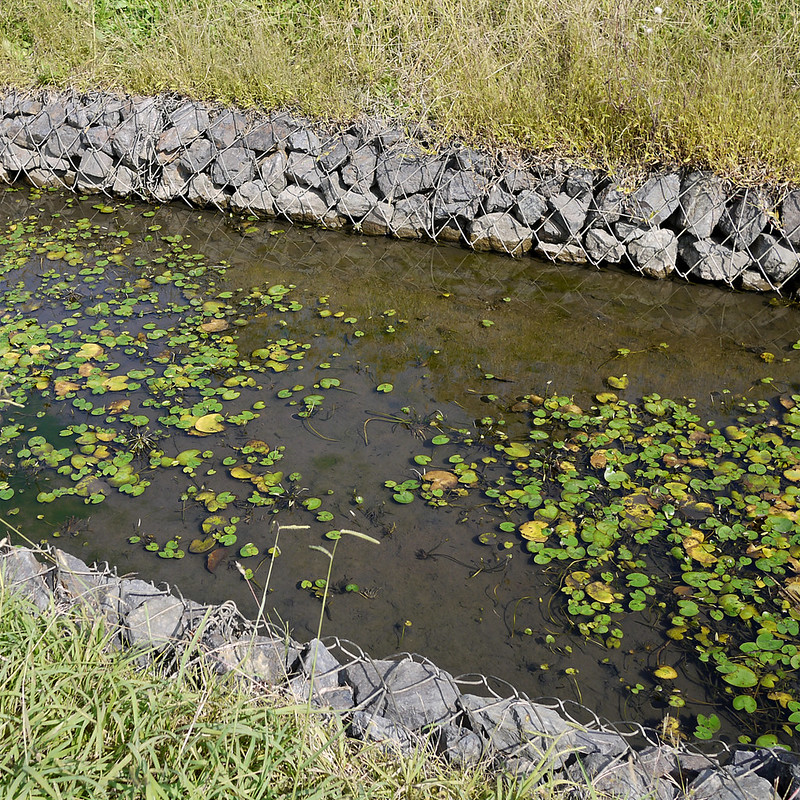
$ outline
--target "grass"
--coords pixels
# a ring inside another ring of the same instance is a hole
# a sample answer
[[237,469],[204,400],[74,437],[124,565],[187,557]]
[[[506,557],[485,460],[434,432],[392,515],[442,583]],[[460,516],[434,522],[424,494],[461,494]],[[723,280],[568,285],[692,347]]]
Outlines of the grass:
[[5,0],[0,6],[0,81],[20,86],[105,87],[141,93],[172,91],[191,96],[266,108],[291,107],[318,119],[349,120],[363,114],[377,114],[428,130],[433,138],[457,137],[468,142],[562,156],[613,170],[680,164],[708,166],[738,181],[800,181],[800,7],[794,0],[370,0]]
[[240,683],[225,680],[201,667],[166,676],[153,667],[138,667],[134,654],[115,649],[104,627],[76,610],[51,609],[36,615],[24,601],[0,588],[0,786],[4,800],[88,798],[102,800],[115,798],[232,800],[333,798],[501,800],[558,800],[563,787],[546,783],[534,789],[532,782],[494,775],[481,768],[458,772],[423,750],[403,758],[346,738],[339,718],[288,701],[275,690],[255,694]]

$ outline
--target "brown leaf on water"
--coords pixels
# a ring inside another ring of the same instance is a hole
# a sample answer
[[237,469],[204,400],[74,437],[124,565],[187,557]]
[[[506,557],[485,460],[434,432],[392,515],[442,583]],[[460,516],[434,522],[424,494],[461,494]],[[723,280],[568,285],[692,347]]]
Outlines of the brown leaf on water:
[[214,573],[219,566],[226,558],[228,554],[227,548],[221,547],[211,552],[207,557],[206,566],[209,572]]
[[432,491],[455,489],[458,485],[458,479],[456,475],[451,472],[444,470],[432,470],[425,473],[423,480],[430,483]]
[[72,392],[77,391],[80,387],[80,385],[74,382],[65,380],[56,380],[54,384],[55,391],[57,396],[62,397]]
[[590,458],[590,463],[593,468],[597,469],[601,469],[605,468],[608,462],[605,450],[596,450]]
[[131,402],[128,398],[123,400],[116,400],[109,404],[108,409],[108,413],[114,415],[121,414],[127,411],[130,407]]
[[213,319],[199,326],[202,331],[209,333],[218,332],[226,330],[230,327],[227,321],[220,319]]

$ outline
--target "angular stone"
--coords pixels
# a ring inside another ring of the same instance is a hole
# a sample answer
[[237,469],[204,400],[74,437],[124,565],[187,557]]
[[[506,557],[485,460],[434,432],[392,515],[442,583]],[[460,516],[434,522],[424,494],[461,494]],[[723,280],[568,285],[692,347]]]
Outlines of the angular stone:
[[750,264],[750,258],[746,253],[733,250],[710,240],[693,240],[687,239],[681,241],[679,252],[682,260],[692,276],[711,281],[724,281],[730,283],[738,277]]
[[230,198],[228,194],[220,187],[215,185],[209,176],[204,173],[201,173],[194,176],[191,180],[185,196],[193,205],[201,207],[212,206],[223,209],[228,207]]
[[499,184],[494,184],[489,190],[483,202],[483,206],[486,213],[504,212],[510,210],[516,201],[515,196],[501,187]]
[[68,125],[64,125],[54,131],[50,137],[45,141],[43,149],[45,156],[57,158],[72,158],[77,156],[80,152],[82,148],[82,136],[81,131]]
[[547,210],[547,203],[543,197],[535,191],[531,189],[527,189],[520,192],[517,198],[516,204],[513,209],[513,213],[522,224],[532,228],[541,220]]
[[262,180],[254,180],[241,185],[230,199],[230,207],[235,210],[244,210],[261,214],[275,214],[275,207],[273,197],[267,185]]
[[569,775],[576,782],[585,783],[584,775],[588,777],[592,794],[617,800],[641,800],[646,797],[650,800],[673,800],[677,793],[676,788],[659,777],[652,774],[639,765],[635,757],[622,758],[597,753],[583,757],[569,769]]
[[455,219],[451,219],[437,228],[434,228],[433,235],[434,240],[440,242],[446,242],[459,244],[466,240],[466,235],[462,227],[462,223]]
[[585,222],[591,196],[585,195],[578,197],[572,197],[564,192],[551,197],[547,202],[548,211],[544,220],[535,230],[538,238],[543,242],[556,244],[569,242],[578,236]]
[[371,186],[374,182],[378,156],[372,145],[362,145],[350,155],[347,163],[341,170],[342,181],[347,185],[353,185],[357,183]]
[[503,699],[487,698],[467,694],[462,696],[461,703],[473,731],[481,735],[493,751],[507,758],[524,758],[538,764],[546,763],[548,767],[557,768],[565,763],[573,751],[573,728],[555,711],[544,706],[516,698]]
[[[576,751],[584,755],[595,754],[616,757],[629,752],[631,748],[628,742],[621,736],[614,731],[581,729],[576,729],[573,734],[573,745]],[[637,764],[639,760],[637,756]]]
[[424,154],[421,149],[411,143],[400,143],[379,157],[375,172],[378,186],[385,199],[390,201],[398,197],[407,196],[431,189],[438,181],[444,167],[444,162],[441,158]]
[[139,185],[138,173],[123,165],[118,165],[115,174],[114,181],[111,187],[112,193],[117,196],[124,197],[133,194]]
[[434,219],[438,221],[458,216],[463,216],[469,219],[477,214],[481,198],[485,193],[487,186],[487,179],[475,172],[447,170],[444,174],[434,196],[433,205]]
[[782,284],[796,272],[800,266],[800,260],[788,242],[781,243],[774,237],[768,234],[760,234],[751,247],[751,253],[768,277],[778,284]]
[[249,150],[241,147],[232,147],[218,154],[212,166],[211,176],[214,183],[220,186],[230,186],[237,187],[253,179],[254,173],[254,166],[252,154]]
[[93,151],[100,151],[109,156],[113,156],[113,152],[112,140],[113,134],[110,128],[97,126],[84,130],[82,136],[82,145],[86,150]]
[[66,117],[66,109],[63,103],[50,104],[32,118],[24,123],[24,130],[27,138],[31,144],[36,145],[40,144],[46,140],[51,134],[65,123]]
[[628,254],[635,267],[644,274],[650,277],[661,279],[665,278],[675,269],[678,245],[676,236],[671,230],[655,228],[644,232],[640,237],[628,242],[627,247]]
[[266,184],[273,196],[276,196],[285,189],[287,185],[286,170],[287,160],[285,155],[282,151],[278,151],[260,160],[257,169],[258,173],[265,184]]
[[103,185],[113,172],[114,166],[112,157],[100,151],[92,151],[84,154],[81,158],[79,168],[79,178],[96,186]]
[[508,192],[516,194],[529,190],[533,187],[534,180],[532,174],[525,170],[517,168],[511,168],[502,176],[502,182]]
[[353,736],[362,740],[378,743],[386,750],[390,752],[394,750],[408,754],[414,752],[418,745],[413,736],[401,726],[377,715],[362,711],[356,711],[353,715],[351,722],[351,728]]
[[632,221],[639,224],[654,227],[661,226],[672,214],[679,205],[680,197],[680,178],[676,173],[659,176],[655,176],[646,181],[644,185],[631,194],[628,199],[627,211]]
[[319,639],[315,639],[309,642],[301,659],[300,667],[302,674],[292,679],[288,684],[297,700],[308,701],[309,693],[313,693],[312,701],[317,705],[342,710],[350,710],[354,705],[352,687],[344,685],[342,678],[342,666]]
[[521,256],[531,248],[533,241],[533,230],[521,223],[509,213],[501,212],[495,212],[473,219],[469,224],[469,243],[477,251],[493,250],[506,253],[514,256]]
[[800,190],[795,190],[787,194],[782,203],[781,208],[781,220],[782,228],[787,239],[794,245],[800,245]]
[[277,212],[285,215],[295,221],[308,223],[321,222],[328,212],[328,208],[321,194],[309,188],[291,184],[278,194],[275,200],[275,207]]
[[751,291],[764,292],[773,290],[773,286],[770,282],[760,271],[752,269],[746,269],[740,276],[741,281],[740,288],[745,291]]
[[591,228],[584,236],[584,248],[590,262],[596,264],[603,262],[618,263],[622,260],[626,253],[625,245],[609,232],[599,228]]
[[134,169],[138,169],[146,165],[155,152],[156,133],[148,131],[145,127],[140,125],[138,119],[134,117],[127,120],[114,131],[112,146],[115,157],[119,158],[125,166]]
[[379,201],[369,212],[363,219],[360,224],[361,232],[368,235],[386,235],[393,232],[394,206],[389,202]]
[[0,584],[8,590],[25,598],[41,611],[45,610],[50,604],[52,600],[52,594],[44,579],[48,572],[46,568],[38,562],[31,551],[21,548],[11,548],[0,554]]
[[125,616],[128,638],[131,646],[153,647],[157,649],[161,649],[177,639],[182,632],[183,626],[184,603],[168,594],[148,599]]
[[688,174],[682,182],[680,200],[676,216],[675,226],[679,234],[687,233],[698,239],[709,238],[721,218],[725,208],[726,196],[722,180],[711,172],[696,171]]
[[269,120],[263,120],[256,123],[250,132],[246,134],[244,142],[246,147],[257,152],[269,152],[276,148],[285,148],[288,138],[296,126],[291,118],[281,115],[276,115]]
[[41,188],[56,187],[62,187],[66,185],[60,176],[56,174],[48,162],[46,165],[39,169],[29,170],[26,174],[27,180],[32,186]]
[[219,150],[223,150],[234,145],[238,141],[243,138],[247,129],[247,119],[243,113],[233,110],[226,110],[219,113],[210,123],[205,135],[214,145]]
[[299,152],[290,152],[286,164],[286,177],[292,182],[301,186],[310,187],[316,189],[320,189],[322,185],[322,181],[326,177],[317,164],[316,158],[308,154]]
[[36,152],[10,142],[6,147],[2,155],[2,162],[5,169],[10,172],[30,170],[39,168],[41,164],[40,158]]
[[169,119],[177,132],[180,140],[184,145],[206,131],[209,127],[210,122],[208,109],[196,101],[187,101],[169,114]]
[[752,244],[767,225],[768,219],[766,208],[766,199],[759,193],[752,190],[748,190],[724,210],[717,229],[725,238],[724,244],[735,250],[742,250]]
[[238,674],[273,685],[285,682],[292,667],[299,656],[299,651],[289,643],[279,639],[261,636],[241,638],[221,644],[213,649],[210,654],[213,660],[219,664],[225,672],[234,671]]
[[564,192],[571,197],[582,197],[593,192],[596,177],[594,171],[590,169],[581,167],[573,167],[568,170],[566,180],[564,184]]
[[345,134],[332,137],[324,142],[321,146],[318,161],[319,168],[325,173],[330,173],[339,168],[346,162],[349,157],[357,148],[359,144],[357,137],[351,134]]
[[181,157],[179,163],[192,173],[199,173],[206,169],[213,160],[217,152],[211,141],[203,138],[198,138],[188,147]]
[[779,796],[769,781],[755,774],[736,774],[735,768],[729,766],[717,769],[703,769],[688,786],[687,795],[692,800],[778,800]]
[[598,192],[595,198],[590,204],[589,211],[587,215],[587,226],[594,228],[605,228],[610,230],[612,225],[620,221],[624,212],[629,197],[615,185],[609,185]]
[[479,762],[484,753],[484,743],[480,736],[467,729],[450,723],[441,727],[439,732],[442,740],[442,753],[449,762],[461,768],[472,767]]
[[564,182],[564,174],[558,166],[540,166],[536,168],[537,178],[535,187],[539,194],[548,199],[562,193]]
[[137,608],[149,599],[164,597],[170,597],[169,593],[164,590],[158,588],[151,583],[136,579],[122,579],[120,583],[120,613],[124,615]]
[[394,207],[394,212],[391,219],[391,231],[393,235],[401,239],[413,239],[425,236],[432,237],[433,231],[433,216],[429,200],[425,195],[415,194],[397,201]]
[[163,167],[160,179],[152,189],[152,196],[158,202],[168,202],[183,195],[187,191],[190,178],[190,173],[181,167],[180,163],[173,163]]
[[296,130],[290,133],[287,142],[288,149],[316,156],[320,155],[321,151],[321,144],[319,139],[312,129],[305,127]]
[[582,245],[575,243],[555,243],[539,242],[536,246],[534,252],[542,258],[563,263],[576,264],[585,264],[587,261],[587,256]]
[[484,177],[489,177],[493,176],[495,171],[492,162],[492,158],[488,153],[478,151],[472,148],[462,147],[456,152],[454,157],[457,166],[459,170],[467,172],[474,172]]
[[379,202],[377,196],[370,192],[363,194],[351,189],[344,193],[342,197],[337,201],[336,208],[340,214],[349,219],[355,221],[360,220],[368,214]]
[[375,660],[367,662],[358,661],[345,667],[342,674],[345,682],[353,688],[355,702],[359,708],[381,716],[408,729],[419,729],[431,724],[441,724],[451,720],[458,712],[457,700],[460,696],[451,676],[431,665],[408,660],[396,661]]

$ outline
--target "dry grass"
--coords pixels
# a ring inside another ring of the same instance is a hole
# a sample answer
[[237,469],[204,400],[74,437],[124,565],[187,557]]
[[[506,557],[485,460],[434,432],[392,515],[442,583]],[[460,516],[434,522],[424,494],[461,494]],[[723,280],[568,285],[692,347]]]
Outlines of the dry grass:
[[664,9],[643,0],[6,0],[0,7],[0,76],[18,85],[103,86],[143,93],[165,91],[270,108],[290,106],[315,118],[348,120],[362,114],[378,114],[477,143],[563,155],[611,169],[682,163],[709,166],[735,179],[800,182],[800,8],[795,0],[660,0]]

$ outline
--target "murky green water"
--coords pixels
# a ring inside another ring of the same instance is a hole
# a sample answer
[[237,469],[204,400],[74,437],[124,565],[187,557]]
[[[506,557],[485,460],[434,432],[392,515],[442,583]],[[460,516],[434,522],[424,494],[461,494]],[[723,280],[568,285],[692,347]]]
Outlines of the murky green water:
[[[796,306],[770,303],[769,298],[524,260],[517,261],[451,248],[360,238],[272,223],[251,225],[186,208],[108,207],[51,193],[36,196],[24,190],[0,196],[0,222],[28,220],[31,228],[82,229],[97,246],[72,267],[50,246],[24,255],[12,277],[33,292],[49,269],[65,277],[104,261],[88,288],[76,278],[57,300],[36,303],[26,297],[26,314],[43,327],[73,316],[80,330],[107,317],[114,332],[123,324],[140,343],[113,351],[121,373],[155,367],[162,371],[198,345],[194,340],[172,346],[147,338],[156,302],[144,299],[129,316],[85,312],[129,283],[128,297],[153,293],[175,305],[158,324],[178,324],[180,305],[195,302],[186,315],[223,291],[234,308],[241,289],[295,286],[283,301],[299,306],[282,312],[251,297],[247,307],[203,318],[242,322],[201,338],[229,337],[241,356],[249,356],[282,338],[305,346],[283,371],[248,371],[256,386],[237,386],[218,433],[196,437],[199,428],[157,424],[158,411],[141,405],[142,392],[110,390],[92,403],[132,399],[130,414],[144,414],[163,435],[156,445],[169,458],[193,448],[211,451],[191,476],[178,467],[152,469],[144,447],[133,463],[150,484],[140,497],[109,492],[105,502],[89,505],[75,496],[37,505],[36,496],[70,480],[49,470],[29,470],[6,505],[22,509],[8,520],[37,541],[75,517],[56,541],[87,561],[107,560],[120,571],[174,584],[186,596],[213,603],[233,598],[246,613],[255,613],[270,561],[237,554],[250,541],[262,552],[278,544],[266,606],[273,621],[283,621],[301,640],[316,634],[321,602],[300,583],[325,578],[327,559],[309,545],[332,546],[325,533],[350,527],[381,540],[378,546],[346,536],[338,543],[324,632],[353,640],[377,657],[405,649],[426,655],[451,672],[495,674],[532,695],[579,699],[611,719],[634,718],[657,724],[669,709],[652,694],[652,669],[665,661],[679,666],[686,716],[719,708],[702,672],[645,612],[622,616],[623,646],[612,651],[573,632],[554,590],[564,565],[534,566],[518,536],[481,545],[478,536],[497,529],[498,516],[476,492],[440,508],[395,502],[384,481],[415,478],[423,469],[413,457],[426,454],[439,463],[460,451],[454,446],[435,447],[429,439],[450,427],[481,432],[478,421],[529,393],[567,396],[586,409],[611,375],[629,378],[621,397],[635,400],[645,394],[697,398],[696,412],[723,425],[733,417],[729,397],[768,398],[798,391],[800,315]],[[210,509],[183,496],[191,486],[238,498],[220,513],[239,516],[235,542],[212,573],[203,554],[167,559],[143,549],[149,535],[161,548],[176,536],[182,549],[199,536]],[[253,469],[284,471],[278,509],[245,503],[252,486],[231,475],[232,464],[245,464],[251,439],[285,450],[271,468],[254,461]],[[32,398],[30,408],[47,416],[0,407],[4,425],[17,417],[37,435],[56,437],[64,426],[104,421],[71,399]],[[184,286],[154,282],[166,267],[187,274],[190,254],[203,254],[204,273]],[[228,416],[265,404],[246,425],[229,424]],[[255,570],[255,583],[243,580],[234,562]],[[220,387],[226,375],[209,365],[210,384]],[[308,525],[308,530],[283,530],[276,544],[276,525]],[[109,260],[108,249],[118,231],[119,258]],[[523,430],[514,414],[506,414],[508,431]],[[321,508],[308,512],[301,502],[319,497]],[[130,438],[145,427],[119,422]],[[6,462],[14,462],[19,441],[7,446]],[[319,405],[303,402],[311,394],[323,398]],[[276,394],[303,385],[286,398]],[[319,509],[333,517],[319,522]]]

